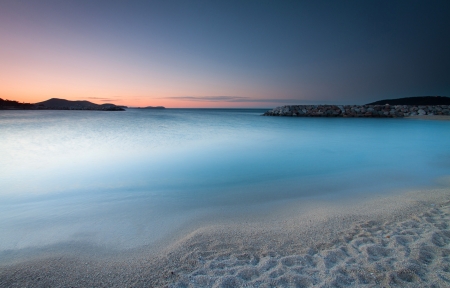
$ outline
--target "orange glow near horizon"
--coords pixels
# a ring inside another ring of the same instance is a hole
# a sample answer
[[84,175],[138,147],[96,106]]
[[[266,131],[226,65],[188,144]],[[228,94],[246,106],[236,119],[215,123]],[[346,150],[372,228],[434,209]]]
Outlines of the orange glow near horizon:
[[[250,75],[246,78],[241,70],[217,69],[219,64],[197,57],[174,58],[164,47],[147,51],[143,54],[132,53],[117,44],[105,43],[98,39],[85,39],[86,35],[73,33],[69,38],[64,31],[42,31],[38,37],[30,28],[16,33],[0,28],[0,36],[4,39],[0,52],[0,98],[29,103],[37,103],[53,98],[72,100],[86,100],[97,104],[110,103],[134,107],[159,106],[170,108],[228,108],[274,107],[274,102],[251,101],[256,99],[267,98],[280,93],[268,84],[266,80]],[[250,101],[224,101],[173,99],[182,96],[213,97],[221,95],[244,97]]]
[[[73,51],[73,53],[58,53],[48,54],[38,45],[32,50],[6,45],[3,54],[4,66],[0,68],[0,98],[22,102],[33,103],[41,102],[53,98],[60,98],[70,100],[86,100],[97,104],[108,103],[135,107],[156,106],[163,106],[169,108],[196,108],[273,107],[272,103],[256,102],[194,101],[170,98],[184,96],[243,95],[251,99],[264,97],[265,89],[256,83],[249,85],[242,80],[228,77],[219,73],[210,73],[207,69],[194,74],[189,72],[183,67],[178,67],[171,62],[165,66],[161,64],[154,67],[149,65],[135,66],[133,61],[117,60],[113,61],[109,60],[120,58],[99,53],[83,55],[82,51]],[[26,48],[29,43],[23,39],[15,40],[8,43],[20,43]],[[176,67],[167,67],[173,64]]]
[[[250,102],[242,102],[201,100],[202,95],[198,96],[198,100],[172,99],[179,97],[181,93],[174,92],[170,93],[160,91],[152,93],[137,89],[118,89],[114,92],[115,89],[108,89],[101,87],[93,87],[90,89],[84,86],[71,83],[56,82],[51,84],[35,81],[31,79],[25,80],[19,81],[10,81],[5,85],[0,85],[0,98],[5,99],[28,103],[35,103],[45,101],[52,98],[58,98],[70,100],[86,100],[98,104],[110,103],[132,107],[161,106],[168,108],[256,108],[261,107],[266,108],[273,107],[275,103],[261,101],[255,102],[250,101],[255,98],[249,97]],[[215,95],[204,93],[205,96]],[[22,83],[28,83],[24,86]],[[196,90],[192,88],[187,90]]]
[[163,106],[169,108],[230,108],[273,107],[274,103],[254,102],[208,101],[196,100],[172,99],[172,97],[188,96],[195,95],[196,97],[222,95],[242,95],[242,93],[251,100],[260,98],[265,95],[259,89],[249,88],[239,82],[235,84],[229,79],[224,79],[223,83],[214,78],[203,75],[172,75],[168,72],[158,74],[153,71],[134,71],[108,64],[90,61],[91,65],[87,71],[85,67],[78,67],[74,64],[76,60],[66,60],[65,65],[51,63],[51,59],[40,59],[36,66],[30,66],[28,61],[23,62],[19,61],[10,64],[10,69],[0,69],[0,77],[3,81],[0,85],[0,98],[28,103],[37,103],[53,98],[58,98],[70,100],[86,100],[98,104],[109,103],[134,107],[157,106]]
[[35,103],[45,101],[52,98],[59,98],[73,101],[80,100],[86,100],[96,104],[112,103],[116,105],[121,105],[131,107],[163,106],[167,108],[262,108],[268,108],[276,106],[272,103],[257,103],[260,105],[255,105],[255,103],[230,102],[208,101],[194,101],[167,99],[141,99],[131,100],[118,98],[109,100],[93,99],[90,97],[61,97],[59,93],[58,95],[49,95],[46,97],[29,96],[17,97],[12,97],[5,95],[1,95],[0,98],[10,100],[27,103]]
[[82,96],[71,93],[59,92],[54,92],[52,93],[44,91],[40,93],[23,93],[18,93],[18,91],[2,91],[0,94],[0,98],[10,100],[27,103],[35,103],[45,101],[52,98],[59,98],[73,101],[80,100],[86,100],[97,104],[112,103],[116,105],[120,105],[132,107],[161,106],[168,108],[257,108],[261,107],[266,108],[274,107],[274,104],[269,102],[256,102],[258,103],[248,102],[208,101],[194,101],[174,99],[170,99],[171,96],[165,97],[158,97],[152,98],[148,97],[118,96],[109,97],[101,94],[92,94],[95,96]]

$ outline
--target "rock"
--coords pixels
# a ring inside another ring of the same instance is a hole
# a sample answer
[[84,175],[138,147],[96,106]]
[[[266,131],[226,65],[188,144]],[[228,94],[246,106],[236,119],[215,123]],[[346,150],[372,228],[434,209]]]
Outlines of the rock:
[[414,106],[402,105],[320,105],[286,105],[284,106],[277,107],[264,113],[263,116],[286,116],[309,117],[392,117],[406,117],[414,115],[450,115],[450,110],[447,105]]

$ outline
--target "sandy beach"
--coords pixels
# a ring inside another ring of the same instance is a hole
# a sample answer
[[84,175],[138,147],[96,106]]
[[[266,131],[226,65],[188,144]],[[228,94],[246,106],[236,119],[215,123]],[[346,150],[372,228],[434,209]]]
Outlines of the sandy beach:
[[[228,287],[342,287],[346,286],[363,287],[448,287],[450,283],[450,231],[448,225],[450,218],[450,188],[441,186],[435,189],[399,192],[371,197],[355,197],[342,202],[331,199],[292,201],[288,204],[283,203],[277,211],[267,211],[265,216],[232,219],[221,223],[205,223],[177,239],[157,253],[146,247],[130,251],[99,253],[86,251],[78,253],[46,252],[32,258],[1,265],[0,270],[0,287]],[[448,178],[441,181],[448,186]]]

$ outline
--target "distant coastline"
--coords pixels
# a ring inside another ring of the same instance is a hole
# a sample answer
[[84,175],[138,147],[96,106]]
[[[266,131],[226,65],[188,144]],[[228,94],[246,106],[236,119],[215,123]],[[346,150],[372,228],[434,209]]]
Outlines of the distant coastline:
[[117,105],[110,103],[100,104],[96,104],[89,101],[84,100],[80,100],[74,101],[64,99],[56,98],[52,98],[48,100],[40,102],[34,103],[21,103],[17,101],[13,100],[5,100],[0,97],[0,110],[83,110],[106,111],[124,111],[129,108],[134,109],[167,109],[163,106],[132,107]]
[[119,106],[114,104],[108,103],[99,105],[85,100],[77,101],[72,101],[64,99],[54,98],[45,101],[32,104],[33,103],[19,103],[18,101],[10,100],[5,100],[0,98],[0,110],[83,110],[106,111],[125,111],[126,106]]

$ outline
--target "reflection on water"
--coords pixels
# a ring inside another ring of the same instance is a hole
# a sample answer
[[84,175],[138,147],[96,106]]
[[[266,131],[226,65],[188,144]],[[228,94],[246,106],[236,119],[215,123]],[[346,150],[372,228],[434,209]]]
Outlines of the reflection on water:
[[406,119],[347,119],[260,117],[264,110],[177,109],[157,110],[130,109],[124,112],[78,111],[0,111],[0,250],[27,248],[73,241],[84,241],[106,246],[127,248],[151,243],[178,229],[187,223],[206,216],[213,220],[217,211],[223,211],[225,207],[244,210],[250,205],[263,204],[290,198],[341,195],[353,190],[371,193],[397,188],[405,188],[431,184],[436,177],[450,174],[450,121],[425,121]]

